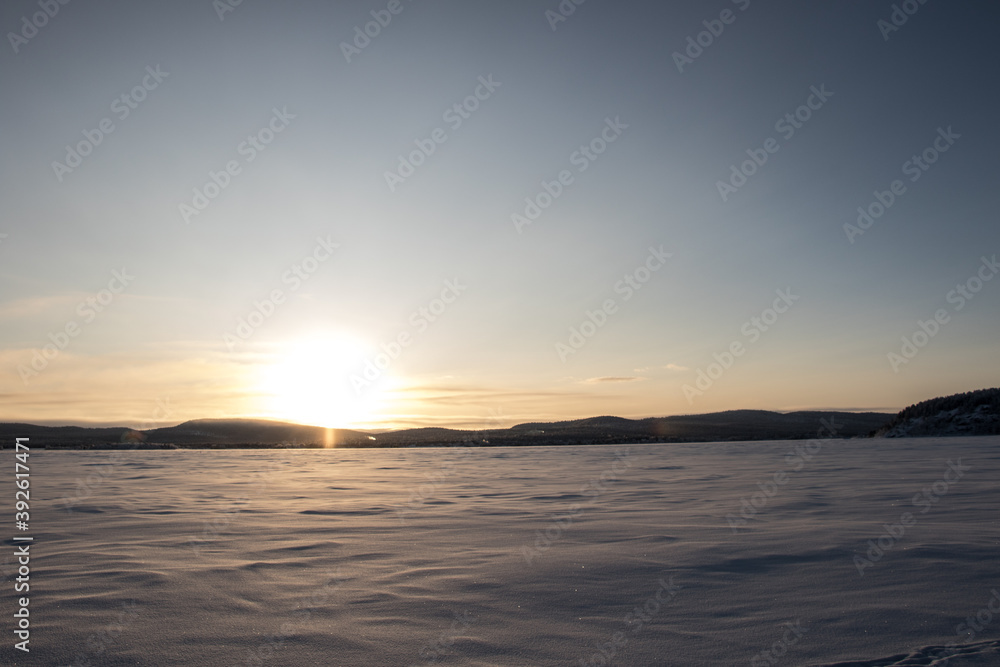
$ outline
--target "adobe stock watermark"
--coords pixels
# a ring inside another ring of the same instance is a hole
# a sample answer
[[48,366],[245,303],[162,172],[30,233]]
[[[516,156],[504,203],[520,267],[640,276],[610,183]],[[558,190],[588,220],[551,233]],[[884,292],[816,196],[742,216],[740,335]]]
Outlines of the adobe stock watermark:
[[[94,129],[86,129],[82,131],[83,139],[74,145],[66,144],[64,162],[54,161],[50,164],[58,182],[62,183],[65,177],[83,164],[84,159],[90,155],[117,128],[112,117],[105,117],[99,121]],[[160,65],[145,67],[146,74],[136,86],[115,98],[110,105],[110,110],[120,122],[129,117],[148,96],[155,89],[171,74],[160,70]]]
[[986,604],[975,613],[969,616],[955,627],[956,639],[949,642],[932,657],[942,660],[959,653],[958,647],[964,644],[973,642],[979,633],[983,632],[993,621],[995,615],[1000,615],[1000,592],[995,588],[990,591],[991,595]]
[[77,304],[75,312],[82,320],[82,324],[75,319],[67,321],[61,329],[48,334],[49,343],[44,344],[41,348],[33,350],[29,365],[20,364],[17,369],[22,382],[27,385],[31,379],[37,376],[48,368],[50,363],[69,347],[73,339],[80,335],[86,325],[90,324],[114,302],[118,296],[126,290],[135,278],[127,272],[126,267],[120,270],[113,270],[111,278],[105,287]]
[[[738,15],[732,10],[727,8],[722,10],[717,19],[706,19],[701,24],[707,29],[687,38],[684,52],[676,51],[671,55],[680,73],[684,74],[684,67],[692,64],[710,47],[719,39],[727,27],[735,22]],[[747,10],[751,4],[751,0],[732,0],[733,4],[737,5],[741,12]]]
[[918,12],[922,5],[926,4],[928,0],[904,0],[901,4],[892,4],[892,11],[889,16],[889,20],[883,19],[879,19],[876,24],[882,35],[885,42],[888,42],[892,34],[898,31],[907,23],[910,18]]
[[70,0],[40,0],[37,4],[41,11],[33,13],[30,17],[26,15],[22,17],[19,32],[8,32],[7,36],[15,55],[19,53],[20,48],[25,45],[60,12],[61,7],[69,4]]
[[[393,171],[384,171],[384,177],[390,192],[394,193],[399,185],[415,174],[416,170],[425,164],[428,158],[436,152],[439,145],[444,144],[450,137],[444,128],[438,127],[431,131],[427,138],[413,140],[416,148],[406,155],[399,154],[397,168]],[[478,77],[478,84],[471,95],[447,108],[442,115],[442,120],[449,125],[452,131],[457,131],[480,107],[482,103],[489,99],[503,83],[493,80],[493,74]]]
[[376,38],[389,26],[393,19],[404,11],[405,6],[401,0],[389,0],[385,9],[371,10],[372,21],[354,27],[352,42],[342,41],[339,46],[348,64],[366,48],[370,45],[372,40]]
[[432,473],[426,473],[424,476],[427,481],[419,485],[410,495],[406,504],[395,506],[395,512],[400,525],[405,524],[407,515],[422,507],[427,500],[435,495],[439,486],[447,480],[456,470],[456,464],[472,455],[472,446],[466,445],[459,448],[460,452],[454,459],[445,461]]
[[252,162],[274,141],[277,135],[284,131],[297,116],[288,112],[286,106],[280,110],[276,107],[272,108],[272,115],[266,125],[237,145],[236,152],[244,160],[232,159],[226,162],[223,169],[217,172],[210,170],[208,174],[209,178],[201,187],[194,187],[191,202],[181,202],[178,207],[179,213],[185,224],[190,224],[192,218],[201,214],[231,183],[233,178],[242,173],[243,166]]
[[249,475],[250,479],[257,482],[252,490],[253,496],[248,493],[228,501],[228,505],[223,509],[214,511],[212,520],[203,520],[203,529],[200,537],[188,537],[188,543],[194,554],[199,557],[203,556],[202,549],[218,540],[222,533],[232,525],[238,515],[264,493],[273,479],[273,475],[282,469],[278,462],[273,460],[265,464],[264,472],[255,472]]
[[777,664],[788,652],[789,648],[794,647],[809,629],[802,626],[801,618],[793,622],[787,622],[782,625],[787,628],[781,638],[772,643],[770,647],[752,656],[750,660],[751,667],[770,667]]
[[[423,507],[426,501],[436,495],[439,486],[458,470],[455,464],[470,457],[473,452],[473,444],[467,442],[457,447],[460,451],[453,459],[443,461],[433,473],[427,473],[423,476],[428,480],[412,490],[406,503],[401,505],[394,505],[395,512],[400,525],[405,525],[407,515]],[[493,428],[502,427],[503,421],[502,409],[489,409],[489,416],[482,431],[488,431]]]
[[955,628],[956,634],[968,641],[972,641],[976,638],[977,633],[981,632],[992,622],[994,613],[1000,615],[1000,592],[995,588],[990,591],[991,596],[984,607],[979,610],[974,614],[966,618],[964,623],[958,624]]
[[671,574],[666,581],[661,577],[657,582],[659,586],[658,590],[641,604],[634,606],[632,610],[625,615],[622,621],[626,626],[625,630],[616,631],[608,641],[597,645],[597,650],[587,659],[580,659],[577,664],[581,667],[603,667],[611,664],[616,656],[621,652],[631,639],[636,635],[659,614],[663,607],[673,602],[678,592],[685,587],[674,584],[674,578]]
[[570,16],[574,14],[577,8],[585,3],[587,0],[561,0],[555,10],[546,10],[544,15],[553,32],[556,31],[560,23],[567,21]]
[[366,360],[362,371],[351,375],[350,380],[357,396],[379,379],[382,375],[414,340],[414,336],[424,333],[430,325],[438,320],[468,287],[460,282],[459,278],[444,281],[444,286],[438,297],[432,300],[412,313],[408,320],[413,329],[404,329],[392,340],[380,346],[381,352],[377,353],[373,359]]
[[[520,235],[524,227],[532,224],[540,218],[543,212],[553,204],[576,179],[571,169],[564,169],[551,181],[541,180],[542,189],[536,196],[525,197],[525,207],[521,213],[511,214],[511,220]],[[618,115],[613,120],[609,117],[605,118],[604,126],[596,137],[586,144],[582,144],[569,155],[570,166],[576,167],[577,173],[583,173],[602,155],[606,152],[609,146],[618,140],[629,125],[621,122]]]
[[[585,346],[619,309],[619,304],[614,297],[604,300],[596,310],[587,310],[585,314],[586,318],[577,326],[570,327],[567,343],[560,341],[555,343],[555,350],[561,361],[566,364],[567,359]],[[666,264],[666,260],[672,257],[672,253],[665,253],[662,245],[658,248],[648,247],[649,254],[644,262],[628,273],[613,286],[614,293],[622,295],[622,302],[628,301],[651,280],[652,276]]]
[[77,653],[69,667],[91,667],[94,663],[90,660],[99,658],[106,653],[107,649],[114,644],[125,631],[139,616],[139,607],[135,600],[130,600],[121,604],[123,610],[118,613],[116,620],[108,624],[98,632],[90,634],[85,642],[86,651]]
[[227,332],[223,336],[223,341],[230,352],[234,351],[238,344],[247,340],[286,303],[288,296],[295,292],[319,270],[322,265],[332,257],[334,252],[340,245],[332,242],[329,234],[325,237],[317,237],[316,243],[311,252],[284,271],[281,276],[282,283],[289,286],[287,294],[282,288],[274,288],[262,299],[254,301],[252,309],[245,317],[241,317],[232,333]]
[[[867,541],[868,548],[863,557],[856,553],[853,557],[853,562],[861,577],[865,576],[864,570],[878,562],[904,537],[907,529],[917,524],[917,517],[908,511],[902,513],[897,522],[883,524],[883,532],[878,537]],[[962,464],[962,459],[958,457],[957,461],[948,460],[946,469],[942,477],[913,496],[911,500],[913,507],[920,509],[920,514],[926,514],[968,471],[972,470],[972,466]]]
[[332,594],[341,588],[345,579],[342,574],[342,568],[338,567],[332,571],[328,570],[324,573],[328,580],[322,585],[318,587],[308,596],[301,599],[297,602],[291,615],[292,619],[281,624],[277,632],[271,634],[267,637],[262,645],[255,649],[247,649],[245,662],[234,664],[249,667],[259,667],[274,657],[278,650],[284,648],[288,639],[296,634],[304,624],[308,622],[312,616],[313,611],[327,604]]
[[[64,496],[60,502],[68,513],[72,513],[74,506],[91,497],[113,475],[117,468],[124,460],[124,452],[115,450],[107,459],[106,463],[95,467],[84,479],[76,478],[76,487],[72,493]],[[172,411],[169,405],[169,396],[156,400],[156,405],[149,420],[138,426],[138,433],[155,427],[171,417]],[[133,445],[129,451],[134,450],[138,444],[142,441],[142,437],[136,437],[136,432],[131,432]],[[129,436],[123,434],[123,440]]]
[[[874,190],[875,200],[868,204],[857,208],[858,216],[855,224],[845,223],[843,227],[849,243],[854,244],[855,238],[862,235],[894,205],[894,203],[909,190],[902,179],[893,180],[886,191]],[[909,182],[917,182],[939,159],[941,155],[949,150],[961,136],[953,132],[951,125],[946,129],[939,127],[935,138],[932,143],[919,154],[915,154],[900,167],[904,175],[909,177]]]
[[788,470],[776,470],[771,477],[755,484],[759,490],[753,493],[748,500],[745,496],[741,498],[741,509],[738,516],[732,513],[726,515],[727,523],[734,534],[747,525],[748,521],[757,518],[758,513],[762,511],[771,499],[778,493],[779,489],[790,481],[790,475],[803,469],[843,427],[823,417],[816,437],[805,442],[796,444],[783,458]]
[[752,317],[741,325],[740,333],[749,340],[746,345],[741,339],[734,340],[725,350],[713,354],[714,362],[708,365],[705,369],[699,368],[694,386],[687,384],[683,385],[682,390],[686,399],[692,405],[696,396],[701,396],[707,391],[734,365],[735,361],[747,351],[747,344],[755,343],[776,323],[781,315],[787,312],[801,297],[792,293],[789,286],[783,290],[779,289],[775,291],[777,296],[770,307],[763,310],[760,315]]
[[[901,339],[902,343],[898,353],[894,351],[887,354],[887,359],[894,373],[898,373],[901,367],[909,363],[920,353],[941,330],[943,326],[951,321],[952,316],[946,308],[938,308],[930,319],[917,321],[917,329],[908,336],[904,335]],[[995,254],[991,258],[981,257],[981,263],[976,273],[964,282],[959,284],[945,295],[946,302],[953,305],[953,313],[959,313],[1000,271],[1000,267]]]
[[216,12],[220,22],[224,21],[226,14],[233,12],[243,3],[243,0],[213,0],[212,5]]
[[594,505],[599,498],[611,488],[611,484],[618,481],[619,477],[630,468],[632,464],[627,460],[631,449],[626,447],[615,449],[615,459],[610,467],[581,487],[580,494],[590,498],[586,505],[575,503],[570,505],[567,512],[551,516],[550,524],[544,531],[536,530],[536,538],[532,546],[524,545],[520,550],[527,565],[532,565],[536,558],[548,551],[586,510]]
[[[449,627],[441,632],[437,639],[426,644],[418,651],[418,655],[426,662],[433,663],[446,654],[453,645],[476,620],[469,612],[465,611],[461,614],[454,613],[454,619]],[[409,667],[419,667],[420,663],[412,663]]]
[[[749,158],[740,163],[731,165],[729,181],[717,180],[716,187],[723,202],[726,202],[731,195],[737,193],[759,169],[767,163],[771,156],[779,151],[782,145],[775,137],[768,137],[759,148],[750,148],[745,151]],[[790,141],[801,128],[812,118],[814,113],[820,110],[835,93],[826,90],[825,84],[821,84],[819,88],[810,86],[810,94],[802,105],[778,119],[774,125],[775,131],[781,134],[785,142]]]

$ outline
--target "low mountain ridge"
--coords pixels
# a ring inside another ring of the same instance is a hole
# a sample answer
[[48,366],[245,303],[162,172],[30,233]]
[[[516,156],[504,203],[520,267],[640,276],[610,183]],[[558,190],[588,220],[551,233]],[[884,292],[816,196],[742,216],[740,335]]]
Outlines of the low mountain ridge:
[[173,426],[141,431],[120,427],[45,426],[19,423],[0,424],[0,448],[12,448],[15,437],[29,437],[31,445],[60,448],[297,447],[362,447],[566,445],[659,442],[747,441],[824,438],[1000,435],[1000,387],[935,398],[908,407],[896,415],[874,412],[802,411],[786,413],[745,409],[712,413],[631,419],[608,415],[554,422],[526,422],[507,428],[468,430],[431,427],[372,433],[348,429],[333,429],[262,419],[197,419]]
[[244,444],[286,444],[294,446],[314,444],[322,445],[328,442],[332,445],[368,440],[368,435],[359,431],[344,429],[332,429],[277,421],[254,419],[199,419],[185,422],[176,426],[154,429],[143,432],[146,441],[151,443],[206,444],[225,446]]
[[737,410],[717,413],[636,419],[606,416],[556,422],[529,422],[511,427],[476,431],[433,427],[374,433],[345,429],[333,429],[257,419],[197,419],[174,426],[139,432],[126,428],[47,427],[22,424],[0,424],[0,446],[9,446],[15,437],[30,437],[32,445],[69,448],[276,447],[383,447],[476,445],[483,446],[560,445],[659,442],[687,442],[861,437],[884,425],[891,415],[878,413],[821,412],[817,411],[781,413],[758,410]]

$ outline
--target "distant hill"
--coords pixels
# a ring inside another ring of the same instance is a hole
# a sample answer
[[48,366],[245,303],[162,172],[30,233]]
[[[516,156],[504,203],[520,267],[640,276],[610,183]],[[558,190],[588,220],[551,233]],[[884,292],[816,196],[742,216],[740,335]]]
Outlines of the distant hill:
[[92,428],[73,426],[54,427],[15,423],[0,423],[0,437],[7,448],[15,437],[29,437],[31,446],[58,446],[70,448],[83,448],[116,445],[126,448],[161,448],[165,445],[230,447],[237,446],[272,446],[283,444],[291,446],[324,445],[329,441],[333,446],[348,443],[361,444],[370,440],[367,434],[352,430],[324,428],[276,421],[248,419],[203,419],[185,422],[176,426],[140,431],[122,427]]
[[936,398],[910,406],[897,414],[812,411],[781,413],[759,410],[737,410],[714,413],[638,419],[604,416],[568,421],[522,423],[509,428],[476,431],[444,428],[421,428],[375,433],[344,429],[331,429],[284,422],[253,419],[199,419],[168,427],[139,432],[125,427],[91,428],[76,426],[56,427],[8,423],[0,424],[0,448],[11,448],[15,437],[29,437],[31,445],[58,448],[160,448],[353,447],[392,447],[472,445],[481,446],[561,445],[657,442],[695,442],[806,439],[830,436],[820,432],[823,419],[838,426],[834,438],[981,435],[1000,435],[1000,389],[994,388]]
[[140,432],[125,428],[48,427],[23,424],[0,424],[0,447],[10,447],[15,437],[30,437],[32,446],[77,448],[248,447],[395,447],[469,444],[483,446],[560,445],[627,443],[805,439],[830,436],[819,433],[824,419],[839,427],[834,437],[862,437],[883,425],[892,415],[881,413],[810,412],[781,413],[758,410],[737,410],[717,413],[641,419],[637,420],[608,416],[558,422],[524,423],[509,428],[475,431],[441,428],[417,428],[374,434],[344,429],[329,429],[275,421],[246,419],[199,419],[173,426]]
[[11,447],[15,437],[28,437],[30,446],[61,444],[74,446],[98,443],[112,443],[125,442],[132,430],[124,427],[91,428],[75,426],[52,427],[21,423],[2,423],[0,427],[0,436],[3,442],[2,447]]
[[1000,387],[968,392],[927,400],[905,408],[886,424],[871,434],[875,437],[910,437],[933,436],[1000,435]]
[[[152,443],[172,443],[177,445],[206,444],[221,446],[231,446],[243,444],[255,444],[268,445],[285,444],[294,446],[326,444],[328,430],[324,428],[277,421],[248,419],[198,419],[175,426],[145,431],[146,441]],[[330,445],[368,442],[368,434],[357,431],[344,429],[329,429]]]
[[862,437],[885,422],[889,415],[882,413],[808,412],[780,413],[760,410],[737,410],[716,413],[650,418],[635,420],[606,416],[561,422],[520,424],[504,431],[489,432],[490,442],[504,444],[506,440],[515,439],[524,444],[583,444],[589,442],[676,442],[803,439],[816,438],[821,428],[823,419],[830,420],[839,427],[836,437]]

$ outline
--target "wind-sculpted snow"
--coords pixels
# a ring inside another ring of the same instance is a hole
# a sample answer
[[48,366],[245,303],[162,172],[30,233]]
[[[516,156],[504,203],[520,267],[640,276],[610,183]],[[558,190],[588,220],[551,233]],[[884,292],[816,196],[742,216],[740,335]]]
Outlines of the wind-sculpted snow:
[[907,667],[928,666],[991,665],[1000,664],[1000,640],[944,646],[928,646],[910,653],[898,655],[882,659],[857,661],[839,662],[821,667]]
[[[14,651],[10,635],[0,649],[0,665],[460,665],[489,666],[948,665],[1000,665],[1000,437],[614,446],[360,450],[32,452],[32,483],[31,654]],[[9,537],[0,560],[7,590],[16,576]],[[8,475],[0,485],[4,497],[14,497]]]

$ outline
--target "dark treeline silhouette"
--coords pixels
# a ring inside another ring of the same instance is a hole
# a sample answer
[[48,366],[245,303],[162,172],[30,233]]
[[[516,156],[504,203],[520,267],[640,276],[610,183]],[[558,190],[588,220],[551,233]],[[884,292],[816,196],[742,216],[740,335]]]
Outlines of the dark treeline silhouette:
[[442,428],[418,428],[379,433],[369,433],[345,429],[327,429],[290,423],[245,419],[210,419],[189,421],[176,426],[140,431],[118,428],[47,427],[22,424],[0,424],[0,447],[12,445],[14,437],[31,436],[31,445],[53,448],[102,448],[128,449],[186,447],[230,448],[285,447],[363,447],[368,448],[426,446],[508,446],[772,440],[864,437],[889,419],[891,414],[806,411],[781,413],[758,410],[735,410],[726,412],[641,419],[637,420],[608,416],[558,422],[538,422],[485,430],[466,430]]
[[1000,387],[966,392],[919,402],[904,409],[885,425],[876,430],[872,435],[890,437],[948,435],[1000,435]]
[[312,426],[255,419],[206,419],[189,421],[175,426],[141,431],[124,428],[51,427],[26,424],[0,424],[0,449],[13,447],[14,437],[31,437],[31,445],[51,448],[118,449],[192,448],[353,447],[375,448],[425,446],[501,446],[779,440],[792,439],[874,437],[907,437],[1000,434],[1000,387],[935,398],[909,406],[894,416],[876,412],[858,413],[809,411],[782,413],[759,410],[735,410],[715,413],[636,419],[607,416],[557,422],[522,423],[505,429],[471,430],[440,428],[419,428],[373,433],[344,429],[329,430]]

